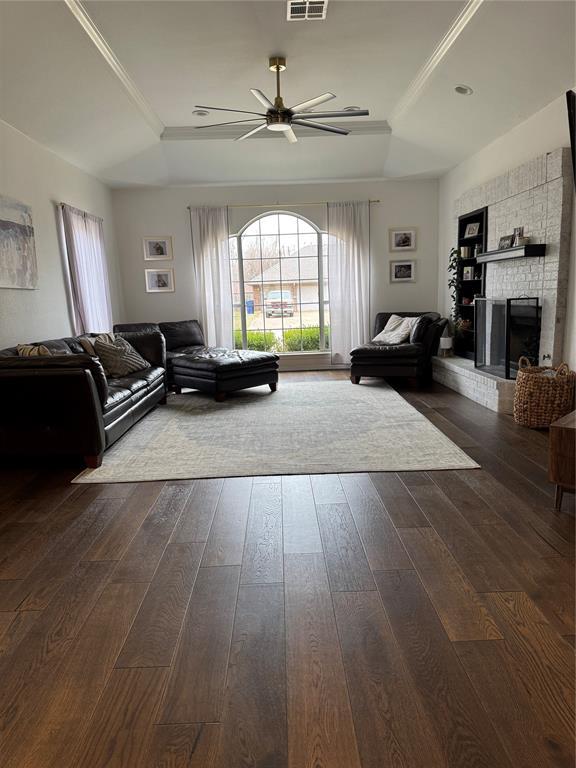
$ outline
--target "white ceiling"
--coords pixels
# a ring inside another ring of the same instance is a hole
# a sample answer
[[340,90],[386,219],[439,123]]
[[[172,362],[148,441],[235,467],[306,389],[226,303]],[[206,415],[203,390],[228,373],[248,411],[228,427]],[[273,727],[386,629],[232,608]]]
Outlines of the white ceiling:
[[[414,101],[398,116],[396,108],[466,3],[454,1],[330,0],[326,21],[287,22],[285,0],[235,1],[114,0],[84,3],[87,13],[162,125],[170,127],[192,126],[243,118],[233,113],[213,112],[205,119],[191,115],[196,103],[260,111],[248,88],[258,88],[273,96],[274,78],[267,68],[267,56],[279,53],[288,57],[288,69],[283,75],[283,92],[288,105],[330,90],[338,95],[327,107],[337,109],[352,105],[370,109],[370,117],[349,121],[357,130],[347,137],[303,134],[293,146],[281,138],[233,142],[229,128],[184,140],[162,141],[64,2],[0,2],[0,117],[65,158],[114,185],[220,183],[374,178],[438,175],[540,109],[574,85],[574,2],[549,0],[495,0],[484,2],[435,69]],[[453,89],[458,82],[470,84],[476,93],[470,97],[457,96]]]

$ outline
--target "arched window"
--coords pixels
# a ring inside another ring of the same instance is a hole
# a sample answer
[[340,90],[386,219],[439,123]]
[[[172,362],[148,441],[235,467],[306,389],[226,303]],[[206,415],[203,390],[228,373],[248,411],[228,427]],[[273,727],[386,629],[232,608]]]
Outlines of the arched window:
[[284,353],[319,352],[329,350],[329,307],[326,244],[327,235],[306,219],[293,213],[276,211],[261,215],[247,224],[239,233],[230,238],[235,347]]

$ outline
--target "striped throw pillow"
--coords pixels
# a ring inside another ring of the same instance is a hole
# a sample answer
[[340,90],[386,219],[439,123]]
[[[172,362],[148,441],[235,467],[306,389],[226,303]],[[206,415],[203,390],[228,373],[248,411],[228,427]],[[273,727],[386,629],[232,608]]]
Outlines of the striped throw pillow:
[[111,333],[104,333],[97,336],[82,336],[77,339],[87,355],[94,357],[98,356],[94,346],[96,340],[98,339],[113,343],[115,336]]
[[23,357],[46,356],[50,356],[51,354],[50,350],[43,344],[37,345],[24,344],[20,344],[16,346],[18,355]]
[[111,341],[98,336],[94,341],[94,349],[102,364],[107,375],[111,378],[118,378],[150,367],[150,365],[134,348],[131,344],[121,337],[112,335]]

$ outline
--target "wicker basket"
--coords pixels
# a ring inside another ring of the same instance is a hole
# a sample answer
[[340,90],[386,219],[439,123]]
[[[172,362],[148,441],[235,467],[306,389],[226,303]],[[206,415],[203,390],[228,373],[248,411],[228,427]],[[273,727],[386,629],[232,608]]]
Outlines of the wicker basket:
[[[542,428],[547,427],[554,421],[570,412],[574,406],[574,398],[576,374],[564,362],[556,368],[532,366],[526,357],[520,357],[516,382],[514,402],[514,418],[517,423],[530,428]],[[555,372],[555,375],[546,374],[547,371]]]

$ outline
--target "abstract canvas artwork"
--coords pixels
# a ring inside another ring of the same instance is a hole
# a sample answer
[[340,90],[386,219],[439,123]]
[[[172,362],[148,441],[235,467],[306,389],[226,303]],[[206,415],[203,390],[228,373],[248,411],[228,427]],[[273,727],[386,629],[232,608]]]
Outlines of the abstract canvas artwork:
[[37,289],[38,276],[31,208],[23,203],[4,196],[0,195],[0,288]]

